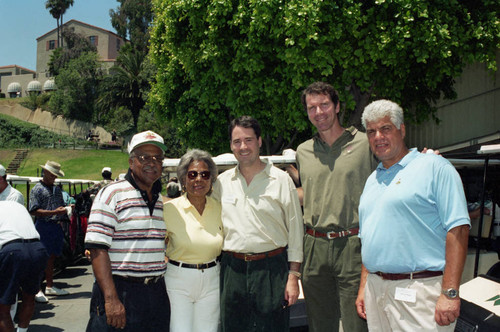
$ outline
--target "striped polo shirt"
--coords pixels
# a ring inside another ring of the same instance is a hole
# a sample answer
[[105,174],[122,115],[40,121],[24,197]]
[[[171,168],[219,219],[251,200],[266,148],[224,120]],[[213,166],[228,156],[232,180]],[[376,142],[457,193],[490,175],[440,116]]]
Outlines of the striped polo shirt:
[[85,240],[86,248],[106,248],[110,257],[112,273],[114,275],[140,277],[147,277],[163,275],[166,269],[165,256],[165,241],[166,230],[163,218],[163,207],[160,193],[161,185],[158,180],[153,189],[154,197],[153,202],[147,202],[147,195],[137,187],[129,172],[124,180],[110,183],[107,187],[100,191],[95,198],[89,218],[87,232]]

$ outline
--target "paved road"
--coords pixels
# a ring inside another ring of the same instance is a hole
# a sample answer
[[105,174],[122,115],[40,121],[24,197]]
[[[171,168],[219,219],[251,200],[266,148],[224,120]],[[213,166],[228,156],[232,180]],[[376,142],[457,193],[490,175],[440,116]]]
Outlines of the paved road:
[[[70,295],[58,297],[49,296],[49,302],[45,304],[36,303],[35,308],[35,312],[29,326],[28,332],[59,332],[63,331],[76,332],[85,331],[86,326],[89,318],[89,308],[92,286],[94,279],[91,266],[89,262],[83,259],[77,265],[68,267],[63,271],[55,276],[54,281],[55,286],[69,291]],[[304,307],[298,306],[294,308],[295,315],[303,315]],[[297,332],[307,331],[307,328],[296,328],[292,331]],[[340,332],[343,331],[341,327]]]
[[54,278],[54,286],[70,291],[69,295],[60,297],[48,296],[49,302],[45,304],[36,303],[35,308],[35,312],[29,326],[28,332],[53,332],[68,331],[73,332],[85,331],[86,326],[89,318],[89,308],[92,286],[94,279],[91,266],[86,260],[81,260],[77,265],[68,267]]

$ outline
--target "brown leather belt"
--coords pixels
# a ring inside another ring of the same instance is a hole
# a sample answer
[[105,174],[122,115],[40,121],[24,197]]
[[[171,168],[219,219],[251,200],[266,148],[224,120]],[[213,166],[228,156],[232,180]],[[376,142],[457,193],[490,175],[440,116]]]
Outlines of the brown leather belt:
[[417,279],[434,277],[443,275],[443,271],[430,271],[426,270],[424,271],[409,273],[391,273],[375,272],[374,274],[378,275],[379,276],[385,280],[394,280],[413,279]]
[[329,239],[330,239],[345,237],[359,234],[359,227],[349,229],[345,231],[337,232],[327,232],[325,233],[317,231],[309,227],[306,227],[306,233],[315,237],[325,237]]
[[282,247],[277,249],[270,251],[262,253],[250,254],[241,253],[235,252],[225,251],[225,253],[229,254],[238,259],[244,260],[247,261],[252,261],[261,260],[270,257],[276,256],[280,254],[285,251],[286,247]]

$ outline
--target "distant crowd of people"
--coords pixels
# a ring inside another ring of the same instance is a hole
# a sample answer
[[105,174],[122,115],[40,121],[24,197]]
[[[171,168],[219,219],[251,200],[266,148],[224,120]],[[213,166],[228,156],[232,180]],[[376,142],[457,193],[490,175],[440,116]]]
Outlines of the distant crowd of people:
[[[161,136],[152,131],[144,131],[133,136],[128,147],[128,171],[122,180],[113,181],[110,167],[102,168],[103,180],[86,191],[94,197],[86,231],[85,244],[95,277],[90,303],[90,317],[86,331],[289,331],[290,307],[297,302],[302,282],[310,331],[338,331],[341,318],[344,331],[453,331],[460,312],[459,285],[465,261],[470,223],[462,182],[454,167],[440,155],[409,149],[404,142],[406,132],[402,107],[389,100],[375,100],[364,109],[362,120],[366,134],[353,127],[343,128],[339,121],[340,104],[337,91],[328,83],[316,82],[304,89],[301,98],[303,108],[318,133],[299,146],[296,153],[296,166],[281,170],[260,155],[262,132],[257,120],[249,116],[234,118],[229,125],[229,146],[237,161],[237,166],[220,174],[210,154],[200,149],[188,150],[180,159],[176,178],[171,178],[166,187],[167,197],[162,197],[161,176],[166,147]],[[23,308],[18,314],[18,329],[27,328],[32,313],[35,295],[63,295],[68,292],[53,286],[53,262],[62,249],[61,223],[68,211],[54,179],[64,175],[58,162],[46,161],[42,181],[32,189],[28,210],[22,208],[23,198],[0,177],[0,198],[18,201],[0,207],[1,211],[13,211],[0,217],[1,264],[13,264],[14,269],[0,269],[0,286],[0,330],[12,331],[14,327],[9,311],[19,287],[23,290]],[[3,254],[21,248],[26,251],[37,251],[29,278],[21,258],[7,258]],[[45,294],[39,288],[43,274],[46,281]],[[35,226],[31,227],[28,211],[35,219]],[[13,230],[4,237],[4,229]]]

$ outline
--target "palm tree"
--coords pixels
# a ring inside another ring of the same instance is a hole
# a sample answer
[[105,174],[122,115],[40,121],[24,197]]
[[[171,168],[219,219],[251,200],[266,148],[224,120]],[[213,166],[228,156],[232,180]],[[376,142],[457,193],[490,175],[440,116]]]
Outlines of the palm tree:
[[63,45],[62,31],[63,19],[63,15],[69,7],[74,4],[74,0],[47,0],[45,5],[47,10],[49,8],[49,13],[56,19],[57,23],[57,35],[58,47],[62,47]]
[[57,46],[58,48],[61,44],[60,35],[61,37],[60,30],[60,24],[59,20],[61,16],[61,11],[62,11],[60,2],[62,1],[60,0],[47,0],[45,5],[46,9],[49,9],[49,13],[56,19],[57,25]]
[[[74,0],[59,0],[61,3],[61,18],[60,16],[61,24],[61,29],[62,29],[63,23],[63,16],[65,13],[68,8],[69,10],[69,7],[73,6],[74,2]],[[63,42],[62,37],[62,31],[61,32],[61,47]]]
[[139,115],[146,103],[145,99],[150,87],[150,81],[154,75],[150,71],[154,69],[149,68],[150,64],[142,52],[135,50],[130,47],[122,49],[117,60],[118,64],[110,68],[110,75],[105,78],[104,83],[105,88],[97,102],[103,110],[111,108],[125,107],[131,112],[135,128],[137,128]]

